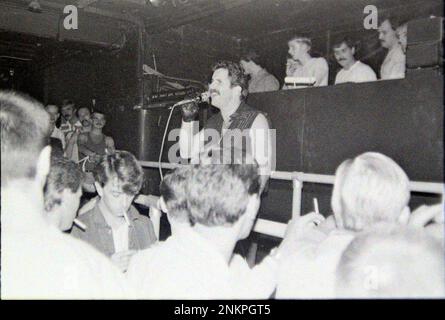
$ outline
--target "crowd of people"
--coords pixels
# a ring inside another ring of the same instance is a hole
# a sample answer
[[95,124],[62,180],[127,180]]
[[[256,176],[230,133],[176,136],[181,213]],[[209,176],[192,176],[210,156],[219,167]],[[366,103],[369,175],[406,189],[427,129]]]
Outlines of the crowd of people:
[[[245,101],[250,87],[242,65],[228,61],[220,61],[214,65],[209,91],[211,103],[221,111],[208,120],[202,131],[197,132],[197,106],[192,103],[182,106],[182,120],[179,145],[181,156],[191,162],[169,172],[161,182],[159,206],[166,214],[171,227],[171,236],[164,241],[158,241],[152,222],[131,204],[142,187],[143,171],[137,159],[128,151],[116,150],[113,139],[104,135],[105,115],[82,108],[75,110],[73,101],[64,101],[61,108],[61,125],[57,126],[60,116],[56,105],[42,106],[38,101],[16,92],[0,92],[1,150],[1,198],[2,254],[1,282],[2,298],[166,299],[229,299],[383,297],[445,297],[444,252],[444,220],[442,204],[421,207],[411,212],[409,179],[401,167],[387,156],[374,152],[367,152],[340,164],[336,172],[331,202],[333,216],[312,212],[290,220],[282,241],[260,263],[252,265],[235,251],[236,244],[250,235],[273,167],[272,154],[274,150],[269,133],[271,126],[268,115],[248,105]],[[345,58],[348,43],[338,43],[338,59],[350,66],[351,61]],[[96,194],[79,209],[82,190]],[[205,130],[212,130],[220,134],[220,139],[210,139]],[[263,73],[261,83],[278,83]],[[314,60],[310,65],[324,65],[323,60]],[[247,64],[251,74],[259,70]],[[367,70],[365,65],[358,64],[357,70]]]
[[[286,65],[286,77],[290,82],[284,81],[283,89],[291,89],[312,86],[328,86],[329,66],[326,59],[322,57],[313,57],[311,53],[312,41],[308,37],[296,36],[288,41],[289,50]],[[406,67],[407,25],[392,17],[383,20],[378,30],[379,38],[382,48],[386,49],[387,53],[379,71],[380,79],[384,80],[404,78]],[[350,82],[354,83],[376,81],[377,77],[376,73],[371,67],[356,59],[357,47],[357,42],[347,36],[334,43],[332,47],[335,59],[342,68],[336,73],[335,84]],[[258,53],[252,50],[241,57],[240,62],[246,74],[250,76],[248,88],[250,93],[274,91],[279,90],[279,81],[264,68],[264,62]]]

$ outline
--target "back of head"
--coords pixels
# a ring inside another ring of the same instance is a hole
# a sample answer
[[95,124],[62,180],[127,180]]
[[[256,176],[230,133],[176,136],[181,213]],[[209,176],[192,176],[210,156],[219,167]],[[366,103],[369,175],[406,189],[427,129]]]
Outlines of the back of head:
[[76,163],[65,158],[61,157],[52,157],[51,161],[51,165],[44,191],[45,211],[51,211],[56,206],[61,204],[62,200],[62,194],[64,190],[68,190],[73,193],[78,192],[81,187],[83,180],[83,174]]
[[163,199],[165,204],[168,211],[169,218],[172,218],[177,221],[182,222],[189,222],[186,189],[186,185],[188,184],[191,171],[192,171],[190,166],[182,166],[175,169],[164,177],[164,179],[160,185],[160,193]]
[[[234,224],[245,213],[248,202],[251,195],[259,195],[260,191],[260,178],[258,170],[258,166],[254,160],[244,160],[236,158],[232,162],[223,160],[229,153],[222,152],[223,157],[213,157],[202,161],[200,165],[195,165],[191,167],[190,179],[186,186],[190,218],[191,224],[198,223],[207,226],[229,226]],[[228,156],[232,159],[232,153]],[[246,159],[251,159],[248,155]]]
[[343,162],[337,169],[331,203],[336,219],[344,228],[355,231],[359,231],[376,223],[381,222],[397,222],[402,214],[407,208],[410,196],[409,183],[408,177],[402,169],[391,159],[383,154],[371,152],[367,152],[353,159],[349,159]]
[[141,166],[134,155],[129,152],[120,150],[104,156],[101,162],[94,168],[94,175],[95,181],[103,187],[113,178],[117,178],[119,182],[123,192],[129,195],[135,195],[141,190],[143,179],[143,171]]
[[359,235],[353,240],[344,252],[337,269],[336,290],[339,297],[370,298],[386,298],[445,297],[444,256],[444,246],[428,235],[421,229],[411,229],[392,224],[394,225],[381,225]]
[[47,145],[50,132],[49,116],[42,105],[38,102],[24,95],[13,92],[3,92],[0,92],[0,111],[1,133],[1,184],[2,188],[7,186],[11,181],[19,179],[33,179],[36,174],[36,166],[41,151]]

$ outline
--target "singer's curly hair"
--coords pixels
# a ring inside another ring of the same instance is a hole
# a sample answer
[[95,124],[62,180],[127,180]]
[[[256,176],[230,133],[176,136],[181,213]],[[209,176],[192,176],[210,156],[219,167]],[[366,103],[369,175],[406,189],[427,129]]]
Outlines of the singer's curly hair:
[[246,100],[248,93],[248,82],[247,77],[239,63],[236,63],[231,61],[221,60],[214,64],[212,68],[213,72],[219,69],[224,69],[228,70],[228,76],[230,77],[231,85],[232,87],[237,86],[241,86],[241,100]]

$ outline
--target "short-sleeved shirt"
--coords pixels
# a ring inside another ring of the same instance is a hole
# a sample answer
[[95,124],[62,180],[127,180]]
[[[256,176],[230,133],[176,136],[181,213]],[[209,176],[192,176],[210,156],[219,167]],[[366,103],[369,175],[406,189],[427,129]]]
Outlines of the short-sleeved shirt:
[[395,45],[387,54],[381,66],[380,75],[382,79],[399,79],[405,77],[406,63],[406,57],[400,45]]
[[269,73],[264,69],[261,69],[254,77],[253,76],[249,82],[248,89],[249,93],[262,92],[275,91],[279,89],[279,82],[273,75]]
[[343,68],[336,74],[335,84],[338,84],[350,82],[356,83],[363,82],[376,81],[377,79],[376,75],[372,68],[365,64],[359,61],[357,61],[347,70]]

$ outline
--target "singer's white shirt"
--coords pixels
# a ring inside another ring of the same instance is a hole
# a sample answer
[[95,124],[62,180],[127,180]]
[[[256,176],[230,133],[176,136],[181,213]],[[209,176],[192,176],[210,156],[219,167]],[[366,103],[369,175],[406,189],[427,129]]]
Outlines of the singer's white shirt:
[[[275,170],[275,160],[274,156],[275,144],[275,136],[274,131],[269,128],[269,124],[265,116],[260,113],[254,120],[250,129],[249,130],[249,135],[251,142],[252,155],[258,164],[262,175],[270,175],[270,171]],[[206,138],[204,129],[199,132],[196,131],[199,126],[198,121],[190,122],[186,122],[182,121],[179,144],[180,152],[181,157],[186,159],[195,158],[202,152],[205,150],[204,143]],[[174,159],[169,159],[170,162],[179,162]],[[227,131],[223,129],[222,136]],[[229,125],[225,124],[227,128]]]

